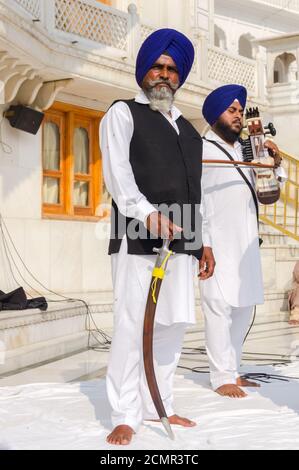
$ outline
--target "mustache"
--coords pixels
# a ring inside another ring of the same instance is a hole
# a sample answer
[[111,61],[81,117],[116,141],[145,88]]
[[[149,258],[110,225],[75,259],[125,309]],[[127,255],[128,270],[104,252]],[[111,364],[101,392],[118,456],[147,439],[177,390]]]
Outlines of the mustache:
[[163,80],[159,79],[155,80],[149,80],[149,84],[148,82],[150,89],[151,89],[160,84],[167,84],[171,90],[175,91],[178,89],[179,85],[180,84],[174,84],[168,79]]

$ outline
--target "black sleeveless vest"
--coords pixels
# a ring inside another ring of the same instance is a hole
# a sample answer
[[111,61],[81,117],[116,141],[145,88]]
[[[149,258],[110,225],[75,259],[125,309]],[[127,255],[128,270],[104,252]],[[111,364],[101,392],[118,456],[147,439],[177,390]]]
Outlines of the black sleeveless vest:
[[[141,193],[155,206],[161,204],[168,207],[175,203],[182,208],[184,204],[188,204],[191,220],[191,232],[195,233],[196,239],[200,240],[200,245],[190,249],[185,246],[186,241],[189,243],[194,240],[183,225],[183,219],[173,221],[183,227],[185,236],[171,242],[171,248],[177,253],[191,254],[200,259],[202,255],[201,236],[201,225],[196,224],[197,230],[195,231],[195,221],[201,200],[202,143],[201,137],[191,124],[181,116],[176,120],[180,133],[179,135],[163,115],[150,109],[148,105],[138,103],[133,100],[124,101],[129,107],[133,118],[134,130],[130,145],[130,160],[136,183]],[[153,247],[161,247],[162,239],[149,239],[150,233],[145,229],[148,239],[138,236],[130,237],[128,231],[128,225],[133,221],[137,223],[134,219],[124,217],[118,209],[116,203],[112,200],[111,235],[108,254],[118,253],[123,235],[127,232],[128,254],[153,254]],[[172,219],[171,214],[165,214]]]

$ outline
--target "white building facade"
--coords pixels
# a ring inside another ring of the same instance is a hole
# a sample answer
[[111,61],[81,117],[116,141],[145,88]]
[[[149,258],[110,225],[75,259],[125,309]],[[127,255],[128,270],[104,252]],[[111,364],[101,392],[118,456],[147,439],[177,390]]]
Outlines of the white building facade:
[[[113,2],[113,7],[91,0],[12,0],[0,2],[2,30],[0,40],[1,59],[0,77],[2,84],[2,112],[14,104],[20,104],[46,112],[46,120],[36,136],[11,127],[7,119],[2,121],[1,174],[0,206],[2,215],[26,265],[48,288],[62,292],[106,291],[111,289],[108,263],[106,256],[107,238],[95,237],[96,224],[101,222],[99,206],[102,201],[102,181],[100,156],[98,151],[97,130],[100,118],[114,100],[134,96],[137,90],[134,74],[134,65],[136,54],[142,40],[155,28],[172,26],[188,34],[196,46],[196,61],[188,82],[180,92],[177,101],[186,116],[196,121],[199,128],[203,127],[200,110],[204,98],[213,87],[229,81],[243,83],[248,87],[250,98],[258,101],[264,87],[257,88],[257,62],[214,47],[211,43],[213,26],[213,2],[184,0],[156,2],[137,2],[137,7],[125,1]],[[3,291],[9,290],[15,285],[5,260],[6,254],[2,253],[1,285]],[[74,155],[79,141],[82,146],[79,151],[80,155]]]
[[[46,113],[43,123],[36,136],[12,127],[4,116],[1,122],[0,145],[0,212],[2,219],[0,251],[0,290],[7,292],[22,284],[28,293],[47,292],[46,288],[61,293],[96,293],[103,304],[108,303],[107,311],[111,311],[111,290],[110,262],[107,252],[109,230],[104,205],[107,201],[102,175],[98,136],[98,126],[103,115],[114,100],[133,97],[137,90],[134,74],[136,54],[141,43],[152,31],[161,27],[174,27],[187,34],[193,42],[196,50],[195,64],[185,85],[178,93],[176,104],[201,132],[206,127],[200,109],[205,97],[212,89],[225,83],[240,83],[248,89],[249,103],[257,105],[268,115],[277,118],[279,130],[278,139],[289,152],[299,156],[296,133],[290,141],[283,135],[288,126],[284,118],[291,113],[295,124],[298,115],[298,81],[299,39],[294,35],[292,45],[285,42],[275,55],[267,42],[258,42],[267,37],[295,33],[299,18],[299,1],[263,0],[138,0],[134,2],[126,0],[103,1],[89,0],[0,0],[0,115],[14,105],[22,105]],[[8,349],[33,343],[32,337],[18,341],[25,314],[12,323],[1,324],[4,340],[8,328],[14,329]],[[292,89],[292,110],[288,109],[288,97]],[[18,254],[9,240],[10,235]],[[18,365],[29,365],[29,360]],[[41,283],[36,283],[30,273]],[[269,256],[264,263],[271,263]],[[282,279],[280,289],[285,288]]]
[[267,116],[273,120],[278,131],[276,141],[281,148],[299,158],[299,143],[294,133],[289,130],[295,128],[299,117],[298,110],[299,106],[298,93],[299,85],[298,78],[299,63],[298,56],[299,39],[298,35],[299,5],[298,0],[257,0],[248,2],[241,0],[215,0],[214,31],[214,42],[217,46],[245,57],[256,59],[263,63],[263,69],[258,70],[261,75],[257,78],[261,85],[261,79],[265,85],[262,96],[265,101]]

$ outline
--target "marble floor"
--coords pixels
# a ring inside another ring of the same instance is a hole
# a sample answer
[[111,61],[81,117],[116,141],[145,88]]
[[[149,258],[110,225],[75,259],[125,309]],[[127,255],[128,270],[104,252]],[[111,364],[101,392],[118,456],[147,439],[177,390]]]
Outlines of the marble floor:
[[[94,349],[84,350],[76,354],[20,371],[16,373],[0,377],[0,387],[38,383],[65,383],[86,381],[101,378],[105,376],[109,350],[100,346]],[[299,356],[299,326],[291,326],[285,321],[281,321],[281,316],[276,315],[256,321],[246,340],[243,350],[243,365],[242,370],[246,371],[252,365],[263,365],[277,363],[286,363],[298,360]],[[204,328],[200,322],[196,327],[189,329],[185,336],[184,347],[177,373],[182,374],[195,368],[197,372],[207,372],[207,359],[204,349]],[[106,332],[111,335],[111,330]]]
[[[205,353],[203,324],[199,323],[186,333],[183,351],[174,381],[175,409],[183,416],[190,417],[198,424],[193,428],[182,428],[174,425],[175,440],[170,440],[159,423],[143,422],[138,432],[126,450],[231,449],[299,449],[299,327],[290,326],[278,313],[276,317],[258,317],[245,343],[241,373],[255,374],[261,382],[259,388],[246,389],[247,396],[240,401],[220,396],[212,391],[209,382],[207,360]],[[111,408],[107,398],[105,378],[109,350],[99,347],[93,350],[86,350],[0,378],[0,422],[5,423],[0,428],[0,450],[90,449],[111,451],[111,446],[105,439],[113,427],[111,421]],[[120,450],[122,446],[112,448]]]

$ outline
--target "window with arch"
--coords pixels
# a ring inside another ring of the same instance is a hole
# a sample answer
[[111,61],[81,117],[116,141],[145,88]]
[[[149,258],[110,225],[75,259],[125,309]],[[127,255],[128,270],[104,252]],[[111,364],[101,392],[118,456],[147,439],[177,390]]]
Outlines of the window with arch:
[[215,46],[223,49],[227,49],[226,38],[225,32],[219,27],[220,26],[215,25],[214,30],[214,44]]
[[274,64],[273,75],[273,83],[289,83],[298,80],[298,70],[296,58],[294,54],[285,52],[275,58]]
[[238,49],[241,56],[249,58],[253,58],[253,50],[251,40],[255,39],[254,38],[252,35],[248,34],[243,34],[245,35],[241,35],[239,39],[239,47]]
[[101,201],[103,190],[103,183],[101,167],[101,158],[99,146],[99,123],[104,114],[99,112],[61,103],[55,103],[45,114],[42,136],[42,153],[43,175],[42,189],[43,215],[47,217],[64,218],[80,218],[84,217],[93,218],[97,217],[97,209]]

